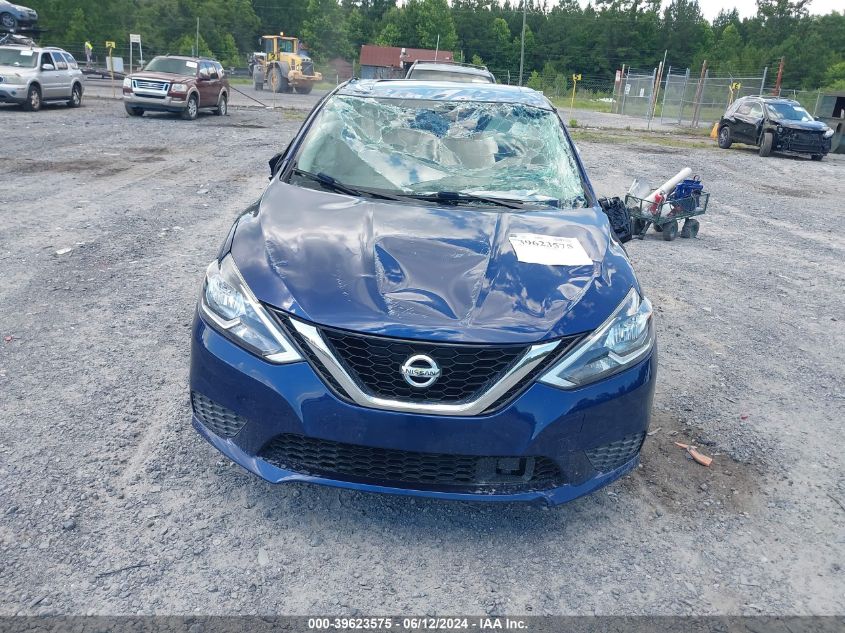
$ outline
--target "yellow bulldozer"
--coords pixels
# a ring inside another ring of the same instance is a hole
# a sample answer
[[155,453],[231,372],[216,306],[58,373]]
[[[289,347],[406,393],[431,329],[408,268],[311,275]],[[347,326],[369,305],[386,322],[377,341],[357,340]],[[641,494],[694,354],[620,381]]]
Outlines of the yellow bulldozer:
[[263,90],[265,83],[271,91],[278,93],[293,91],[303,94],[310,93],[315,83],[322,81],[322,74],[315,71],[313,62],[296,37],[286,37],[283,32],[278,35],[263,35],[259,42],[263,51],[254,53],[251,67],[254,86],[255,90]]

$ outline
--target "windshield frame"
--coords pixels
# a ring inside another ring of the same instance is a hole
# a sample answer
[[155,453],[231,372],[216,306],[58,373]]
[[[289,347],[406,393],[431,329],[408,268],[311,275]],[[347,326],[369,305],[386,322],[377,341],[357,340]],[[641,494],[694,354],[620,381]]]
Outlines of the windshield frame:
[[[765,105],[766,111],[769,118],[775,120],[780,120],[786,122],[796,122],[803,123],[815,121],[814,117],[800,104],[795,104],[787,102],[766,102]],[[798,112],[799,108],[808,118],[790,118],[783,116],[781,112],[778,110],[778,106],[783,107],[788,107],[794,112]]]
[[[9,47],[0,47],[0,51],[10,51],[17,52],[20,59],[31,59],[32,63],[28,66],[24,65],[15,66],[14,64],[7,64],[0,62],[0,66],[11,68],[32,69],[37,67],[40,54],[32,48]],[[27,52],[31,54],[29,55],[23,54]]]
[[[525,208],[517,210],[502,207],[494,209],[485,204],[466,204],[459,207],[477,211],[495,211],[508,212],[529,210],[558,212],[581,208],[594,208],[598,206],[597,198],[587,174],[579,152],[556,108],[551,107],[547,110],[517,101],[495,101],[479,99],[475,101],[464,101],[460,103],[494,104],[520,106],[545,110],[555,118],[563,137],[560,142],[567,144],[574,166],[579,185],[583,194],[584,204],[580,207],[551,206],[543,200],[523,200],[515,197],[512,201],[524,203]],[[351,80],[340,85],[321,99],[303,123],[297,135],[284,151],[279,162],[282,166],[276,174],[279,181],[296,186],[303,186],[290,181],[295,171],[302,168],[297,164],[305,146],[305,141],[331,99],[337,96],[389,101],[391,97],[351,95],[342,91]],[[392,195],[407,197],[409,203],[422,202],[413,200],[412,195],[389,191]],[[394,201],[373,199],[373,202],[385,202],[396,204]],[[341,183],[354,188],[355,184]],[[450,101],[443,98],[444,103]]]
[[[199,70],[200,62],[196,60],[170,57],[166,56],[156,56],[143,68],[142,72],[159,73],[173,74],[175,75],[187,77],[197,77]],[[177,61],[184,65],[185,70],[192,68],[188,65],[192,63],[196,65],[192,73],[174,72],[170,70],[151,69],[150,67],[159,60],[172,61]]]

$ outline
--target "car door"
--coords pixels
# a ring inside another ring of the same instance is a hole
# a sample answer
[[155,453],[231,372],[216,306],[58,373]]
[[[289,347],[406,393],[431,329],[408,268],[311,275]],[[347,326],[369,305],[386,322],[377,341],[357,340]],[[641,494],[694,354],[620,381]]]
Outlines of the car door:
[[201,61],[199,67],[199,71],[197,84],[200,95],[200,107],[209,107],[216,105],[217,97],[214,87],[214,83],[212,71],[213,67],[208,61]]
[[61,97],[61,79],[53,56],[48,52],[42,53],[39,68],[39,83],[41,84],[42,98],[46,100],[55,99]]
[[753,132],[756,123],[752,116],[752,107],[753,103],[750,101],[745,101],[739,106],[734,114],[734,123],[732,127],[732,135],[735,141],[752,143],[757,141]]
[[70,97],[71,89],[71,69],[64,56],[61,52],[53,52],[52,55],[56,71],[56,97]]

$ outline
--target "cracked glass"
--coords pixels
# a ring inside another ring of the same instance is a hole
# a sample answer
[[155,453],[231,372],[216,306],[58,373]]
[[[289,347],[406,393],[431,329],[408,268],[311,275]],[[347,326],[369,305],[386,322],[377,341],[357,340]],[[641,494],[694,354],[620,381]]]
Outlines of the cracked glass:
[[555,113],[547,109],[523,104],[461,100],[430,100],[415,98],[379,98],[337,95],[325,105],[307,136],[297,162],[298,169],[315,174],[324,174],[348,186],[375,189],[398,194],[429,195],[445,192],[487,196],[534,202],[567,208],[584,206],[585,194],[574,152]]

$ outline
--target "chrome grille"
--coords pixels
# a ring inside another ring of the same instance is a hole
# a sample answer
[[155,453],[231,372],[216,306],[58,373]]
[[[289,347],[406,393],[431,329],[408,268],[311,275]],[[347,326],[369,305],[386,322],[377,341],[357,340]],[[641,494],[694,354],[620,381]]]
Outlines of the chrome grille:
[[158,92],[167,92],[169,88],[169,82],[164,82],[145,80],[139,80],[133,79],[132,83],[135,90],[142,90]]

